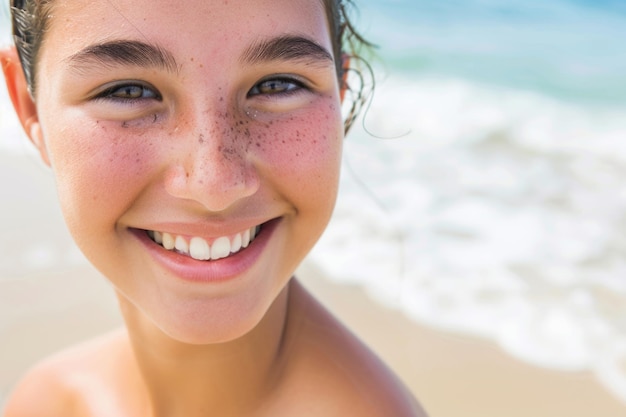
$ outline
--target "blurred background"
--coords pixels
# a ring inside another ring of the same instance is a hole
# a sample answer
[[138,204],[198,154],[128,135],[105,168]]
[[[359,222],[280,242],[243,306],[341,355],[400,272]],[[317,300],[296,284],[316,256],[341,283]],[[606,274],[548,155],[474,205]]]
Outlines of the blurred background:
[[402,311],[417,322],[455,333],[468,334],[491,340],[508,354],[534,366],[563,371],[590,370],[607,389],[626,402],[626,110],[626,2],[618,0],[448,0],[360,0],[360,23],[368,38],[379,45],[379,61],[374,60],[378,86],[371,107],[346,143],[346,160],[350,166],[343,178],[343,188],[334,223],[317,250],[315,260],[336,280],[365,286],[376,300]]
[[[344,170],[336,215],[310,260],[312,268],[342,288],[360,288],[379,304],[419,327],[481,341],[530,369],[591,378],[611,399],[616,414],[587,414],[608,417],[626,414],[626,186],[626,76],[626,3],[620,0],[384,0],[356,0],[360,12],[353,15],[365,36],[379,46],[372,61],[376,76],[375,96],[346,141]],[[32,302],[34,291],[56,297],[56,306],[80,305],[59,283],[66,270],[89,268],[67,234],[54,201],[53,180],[37,160],[17,125],[4,90],[0,88],[0,182],[2,189],[0,214],[0,319],[0,384],[3,366],[21,369],[27,360],[12,365],[1,345],[16,335],[15,317],[46,315],[56,308]],[[88,287],[79,279],[70,282],[74,290],[98,298],[102,287]],[[0,43],[8,44],[6,7],[0,11]],[[572,398],[578,398],[586,393],[571,392]],[[470,415],[468,404],[458,405]],[[113,305],[108,295],[102,305]]]

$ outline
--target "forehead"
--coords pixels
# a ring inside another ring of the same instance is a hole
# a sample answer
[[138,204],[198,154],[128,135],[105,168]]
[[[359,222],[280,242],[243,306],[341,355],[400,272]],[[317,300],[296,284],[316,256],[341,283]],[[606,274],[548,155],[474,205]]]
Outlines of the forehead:
[[55,2],[49,18],[49,28],[41,52],[53,50],[54,55],[71,55],[85,46],[118,39],[135,39],[161,45],[176,53],[186,54],[191,51],[234,52],[238,46],[244,47],[257,39],[292,34],[299,34],[312,39],[332,51],[332,42],[330,38],[324,0],[223,0],[217,1],[195,0],[180,2],[168,0],[66,0]]

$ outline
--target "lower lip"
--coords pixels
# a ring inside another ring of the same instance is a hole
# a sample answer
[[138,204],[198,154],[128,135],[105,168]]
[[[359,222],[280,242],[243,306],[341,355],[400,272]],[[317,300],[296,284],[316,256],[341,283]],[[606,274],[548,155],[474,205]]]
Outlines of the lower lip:
[[222,259],[211,261],[200,261],[179,253],[167,250],[149,238],[145,230],[131,229],[134,234],[146,248],[155,261],[174,275],[185,281],[200,283],[216,283],[234,280],[239,277],[255,263],[271,238],[280,220],[276,219],[264,224],[260,232],[247,248],[241,250],[237,253]]

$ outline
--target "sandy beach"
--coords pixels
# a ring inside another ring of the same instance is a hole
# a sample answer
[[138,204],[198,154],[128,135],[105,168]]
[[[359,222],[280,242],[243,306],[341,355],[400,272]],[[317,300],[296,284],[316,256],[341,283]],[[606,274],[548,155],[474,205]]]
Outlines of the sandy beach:
[[[313,265],[305,264],[298,273],[299,279],[395,370],[422,402],[431,416],[450,417],[462,416],[501,417],[533,416],[538,417],[623,417],[626,413],[626,404],[620,403],[587,373],[564,373],[542,370],[514,360],[487,342],[449,334],[415,324],[398,313],[377,305],[358,289],[335,284],[323,277]],[[2,283],[0,297],[0,398],[4,399],[21,373],[39,359],[66,346],[119,326],[121,321],[112,291],[99,274],[87,265],[50,273],[42,273]]]

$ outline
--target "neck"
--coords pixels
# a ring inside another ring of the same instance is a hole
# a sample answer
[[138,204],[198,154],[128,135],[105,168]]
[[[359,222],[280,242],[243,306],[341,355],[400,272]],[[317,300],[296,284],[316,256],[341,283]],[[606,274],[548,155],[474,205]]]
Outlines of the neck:
[[141,375],[145,385],[152,416],[183,416],[188,417],[212,415],[229,416],[253,414],[249,411],[261,407],[262,399],[267,400],[280,377],[282,366],[281,349],[288,305],[288,284],[274,302],[259,324],[244,336],[230,342],[207,345],[193,345],[182,343],[169,337],[154,326],[138,309],[122,296],[118,296],[129,332],[130,340]]

